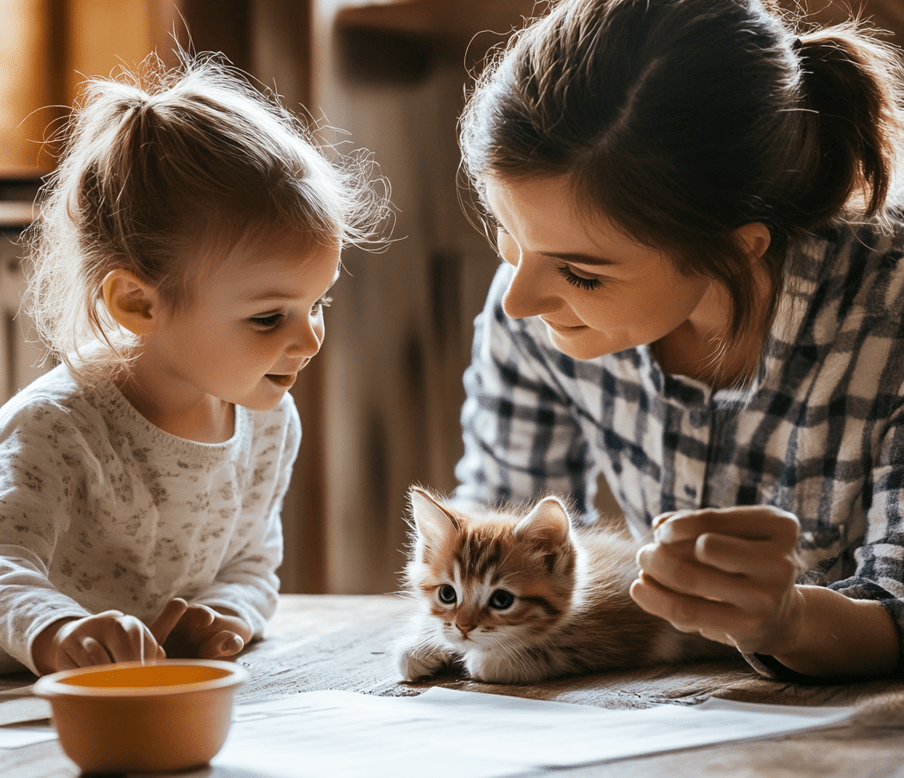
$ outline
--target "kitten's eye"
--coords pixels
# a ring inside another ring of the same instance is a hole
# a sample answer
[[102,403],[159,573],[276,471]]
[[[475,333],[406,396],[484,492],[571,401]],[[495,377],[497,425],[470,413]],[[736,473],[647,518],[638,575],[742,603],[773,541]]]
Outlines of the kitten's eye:
[[442,585],[437,592],[437,596],[441,603],[446,604],[452,604],[456,602],[457,596],[454,587],[447,585]]
[[514,603],[515,597],[510,593],[504,590],[495,590],[490,597],[489,603],[490,607],[499,610],[504,610],[509,608]]

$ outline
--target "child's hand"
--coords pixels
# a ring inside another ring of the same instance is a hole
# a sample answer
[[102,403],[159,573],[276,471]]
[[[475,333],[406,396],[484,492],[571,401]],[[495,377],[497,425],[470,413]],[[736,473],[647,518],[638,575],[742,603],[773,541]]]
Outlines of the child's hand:
[[32,647],[32,658],[40,675],[72,668],[126,661],[139,661],[152,662],[165,657],[165,653],[151,631],[138,618],[113,610],[82,618],[62,619],[52,623],[36,637]]
[[180,658],[204,658],[213,659],[230,657],[240,653],[252,636],[250,625],[236,615],[220,613],[207,606],[198,604],[189,605],[183,600],[178,598],[171,601],[156,619],[151,629],[157,639],[164,647],[168,656]]
[[792,514],[767,506],[723,508],[665,514],[654,521],[654,542],[641,548],[637,559],[642,572],[631,588],[631,597],[647,612],[664,618],[681,631],[698,633],[709,639],[735,646],[743,652],[777,655],[791,642],[803,599],[795,584],[798,571],[796,548],[799,524]]

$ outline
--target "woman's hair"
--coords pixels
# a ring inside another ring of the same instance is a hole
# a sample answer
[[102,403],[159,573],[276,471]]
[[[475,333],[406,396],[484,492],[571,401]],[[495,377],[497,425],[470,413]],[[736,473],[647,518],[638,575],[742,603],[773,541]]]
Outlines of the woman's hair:
[[488,175],[512,179],[570,175],[576,200],[590,217],[600,210],[627,235],[672,255],[680,272],[708,277],[722,284],[732,297],[732,334],[747,332],[760,321],[749,260],[732,232],[746,223],[761,222],[768,227],[772,240],[764,259],[774,290],[779,288],[788,247],[840,215],[883,215],[902,148],[902,67],[896,51],[853,22],[825,29],[801,27],[758,0],[562,0],[514,36],[486,67],[469,99],[459,127],[464,169],[479,194]]
[[331,164],[299,121],[282,106],[277,97],[255,90],[243,75],[214,55],[192,56],[180,52],[180,65],[169,70],[152,54],[135,74],[125,72],[113,78],[89,80],[66,130],[62,161],[44,186],[38,216],[25,238],[30,261],[29,289],[26,304],[45,343],[80,379],[91,380],[128,368],[134,338],[115,324],[102,301],[102,282],[112,269],[127,269],[155,287],[171,311],[191,302],[199,262],[213,262],[247,234],[264,241],[297,236],[303,246],[324,243],[377,245],[389,207],[367,154],[344,155]]

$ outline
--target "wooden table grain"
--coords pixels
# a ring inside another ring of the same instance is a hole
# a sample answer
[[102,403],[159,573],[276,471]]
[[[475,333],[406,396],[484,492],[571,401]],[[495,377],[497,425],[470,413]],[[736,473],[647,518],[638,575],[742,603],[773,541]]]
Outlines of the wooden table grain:
[[[570,778],[625,778],[729,776],[743,778],[904,778],[904,680],[880,680],[853,684],[805,685],[764,680],[740,661],[665,667],[567,678],[531,685],[489,685],[450,675],[434,683],[445,687],[623,709],[642,708],[658,703],[693,704],[714,696],[742,701],[808,705],[855,705],[857,713],[851,724],[842,728],[623,760],[561,771]],[[390,645],[403,629],[412,604],[395,596],[284,595],[265,640],[249,647],[238,660],[250,670],[251,680],[239,693],[237,702],[250,702],[321,689],[339,689],[386,696],[417,695],[433,684],[402,684],[396,669]],[[4,778],[77,778],[79,771],[54,741],[18,749],[0,750],[0,775]],[[28,713],[37,718],[47,715],[46,702],[14,693],[34,680],[31,675],[0,677],[0,724]],[[217,778],[217,770],[209,770],[210,778]]]

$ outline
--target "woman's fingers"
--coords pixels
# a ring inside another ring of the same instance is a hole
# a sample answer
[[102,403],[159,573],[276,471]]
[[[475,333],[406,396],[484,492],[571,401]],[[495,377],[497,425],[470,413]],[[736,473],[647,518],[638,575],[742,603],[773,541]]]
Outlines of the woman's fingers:
[[675,628],[681,631],[700,634],[710,639],[746,650],[736,638],[739,626],[739,612],[731,605],[682,595],[662,586],[658,582],[642,573],[632,585],[630,591],[631,596],[639,606],[649,613],[670,622]]
[[746,596],[746,591],[751,587],[768,591],[776,587],[784,589],[793,584],[798,574],[797,554],[779,551],[770,541],[750,541],[718,535],[702,535],[697,540],[668,544],[649,544],[641,548],[637,557],[639,567],[662,584],[682,593],[716,600],[733,601]]
[[773,540],[763,541],[750,540],[713,533],[708,533],[699,536],[693,544],[693,557],[702,564],[714,567],[726,573],[746,576],[748,580],[766,583],[773,582],[787,584],[795,582],[800,570],[796,547],[789,548],[776,544]]
[[653,521],[654,539],[661,543],[673,543],[695,539],[703,534],[712,533],[757,541],[771,541],[782,547],[792,547],[796,545],[799,529],[799,522],[793,514],[770,506],[750,506],[719,509],[705,509],[664,514]]

